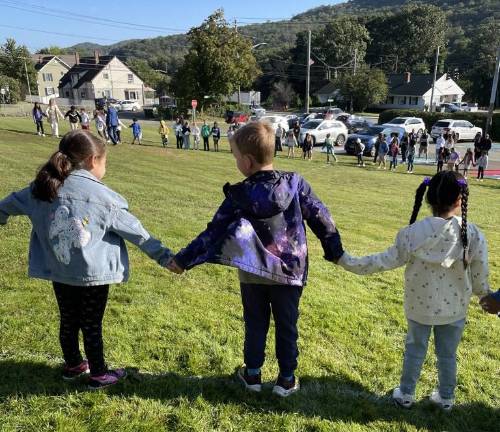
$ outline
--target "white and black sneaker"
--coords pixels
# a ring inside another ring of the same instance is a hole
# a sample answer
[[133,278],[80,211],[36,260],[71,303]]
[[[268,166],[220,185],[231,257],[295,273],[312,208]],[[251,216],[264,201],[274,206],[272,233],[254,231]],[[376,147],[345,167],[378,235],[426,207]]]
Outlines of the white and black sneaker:
[[393,394],[392,396],[393,400],[396,405],[406,409],[408,409],[412,406],[415,401],[415,399],[413,395],[405,394],[401,391],[399,387],[398,387],[393,390]]
[[454,400],[452,399],[443,399],[440,395],[438,390],[434,390],[430,396],[429,398],[431,402],[437,405],[441,408],[446,411],[450,411],[452,408],[454,404]]
[[281,397],[287,397],[294,393],[298,392],[300,389],[300,385],[298,377],[293,376],[292,380],[287,380],[280,375],[277,379],[272,392],[277,395]]
[[246,366],[243,366],[238,369],[237,374],[238,379],[241,381],[246,389],[253,392],[262,392],[262,387],[261,372],[257,375],[249,375]]

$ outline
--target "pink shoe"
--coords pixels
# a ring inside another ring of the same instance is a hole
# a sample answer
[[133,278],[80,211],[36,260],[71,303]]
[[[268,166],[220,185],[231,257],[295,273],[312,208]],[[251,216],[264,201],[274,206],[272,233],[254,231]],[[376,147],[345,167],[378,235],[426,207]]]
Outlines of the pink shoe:
[[62,376],[63,380],[71,381],[89,373],[90,372],[89,367],[88,361],[87,360],[83,360],[80,364],[76,366],[71,368],[66,365],[65,364]]
[[122,380],[127,376],[125,369],[121,368],[119,369],[109,370],[105,373],[101,375],[95,376],[91,376],[89,379],[89,384],[88,386],[90,390],[96,390],[108,387],[118,383]]

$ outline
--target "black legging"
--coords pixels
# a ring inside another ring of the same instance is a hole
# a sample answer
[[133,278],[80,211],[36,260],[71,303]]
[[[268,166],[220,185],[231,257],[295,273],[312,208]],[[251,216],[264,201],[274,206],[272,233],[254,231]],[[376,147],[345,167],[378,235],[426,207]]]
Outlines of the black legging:
[[209,137],[203,137],[204,151],[209,151]]
[[42,120],[38,120],[36,121],[37,133],[40,133],[40,131],[43,135],[44,133],[44,129],[43,122]]
[[183,147],[183,136],[181,135],[176,135],[176,148],[178,149],[182,149]]
[[109,285],[83,287],[66,285],[61,283],[53,282],[54,290],[60,312],[60,342],[66,364],[69,368],[76,366],[83,362],[79,347],[79,331],[82,330],[85,353],[89,363],[91,374],[95,376],[105,373],[107,369],[103,353],[102,322],[107,302],[109,289]]

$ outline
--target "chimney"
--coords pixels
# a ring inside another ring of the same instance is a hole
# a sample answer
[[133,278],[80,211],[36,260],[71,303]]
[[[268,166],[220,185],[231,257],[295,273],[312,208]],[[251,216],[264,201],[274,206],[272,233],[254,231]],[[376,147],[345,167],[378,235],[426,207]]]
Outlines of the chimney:
[[406,83],[410,83],[411,79],[411,73],[409,72],[405,72],[404,75],[404,80]]
[[39,55],[38,59],[38,63],[42,64],[41,63],[43,62],[43,59],[41,55]]
[[100,59],[99,58],[99,52],[98,50],[94,50],[95,64],[99,64]]
[[80,64],[80,60],[79,53],[77,52],[74,53],[75,60],[75,64],[78,65]]

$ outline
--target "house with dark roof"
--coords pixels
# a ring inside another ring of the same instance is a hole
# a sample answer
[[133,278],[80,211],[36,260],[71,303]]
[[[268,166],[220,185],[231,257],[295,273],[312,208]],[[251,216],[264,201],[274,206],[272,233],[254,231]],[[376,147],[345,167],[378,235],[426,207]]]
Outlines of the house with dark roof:
[[53,55],[33,54],[32,59],[37,74],[38,102],[47,103],[50,98],[57,97],[59,96],[58,87],[59,81],[68,71],[74,63],[72,60],[75,57],[68,55],[60,56]]
[[[413,74],[407,72],[403,74],[392,74],[388,75],[388,95],[386,101],[371,108],[383,109],[428,109],[431,104],[431,99],[433,76],[432,74]],[[465,93],[452,78],[448,78],[446,74],[437,77],[435,87],[433,105],[438,105],[445,103],[461,102]],[[321,103],[325,103],[330,99],[338,100],[346,95],[341,95],[335,83],[329,82],[315,93]]]
[[105,56],[101,55],[96,51],[93,57],[79,57],[78,53],[75,54],[75,64],[71,68],[62,78],[59,83],[59,96],[68,100],[68,105],[79,105],[92,104],[96,98],[112,98],[120,100],[132,100],[144,105],[144,83],[127,65],[115,56]]

